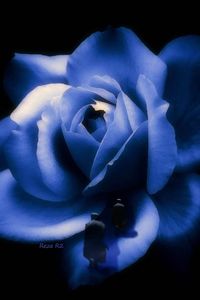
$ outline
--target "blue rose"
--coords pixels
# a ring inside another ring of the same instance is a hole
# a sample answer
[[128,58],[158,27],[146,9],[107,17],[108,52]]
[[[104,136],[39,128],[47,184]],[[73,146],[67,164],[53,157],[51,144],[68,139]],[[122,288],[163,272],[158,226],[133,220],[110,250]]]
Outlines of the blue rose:
[[[182,37],[171,42],[157,56],[147,49],[134,33],[124,27],[95,33],[88,38],[70,55],[51,56],[22,54],[16,54],[8,67],[5,77],[5,87],[10,98],[18,105],[12,114],[0,122],[0,148],[1,158],[0,189],[0,233],[2,237],[22,241],[34,242],[64,239],[71,237],[67,251],[67,266],[70,270],[70,282],[72,286],[96,282],[103,279],[114,272],[122,270],[142,257],[157,237],[164,241],[174,241],[193,230],[199,218],[200,210],[200,178],[198,174],[200,163],[200,107],[199,103],[200,87],[199,83],[200,73],[200,38],[195,36]],[[107,256],[100,270],[90,270],[83,254],[84,227],[89,221],[91,212],[99,212],[106,226]],[[129,213],[128,222],[128,231],[136,234],[115,234],[110,220],[112,201],[118,197],[122,198]]]

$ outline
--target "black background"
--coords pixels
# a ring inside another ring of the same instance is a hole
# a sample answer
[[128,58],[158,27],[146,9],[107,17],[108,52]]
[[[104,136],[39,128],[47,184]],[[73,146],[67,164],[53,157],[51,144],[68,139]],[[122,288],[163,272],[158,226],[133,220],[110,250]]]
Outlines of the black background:
[[[10,113],[14,107],[9,101],[3,89],[3,76],[6,65],[14,52],[53,54],[71,53],[86,36],[95,31],[104,29],[108,26],[125,26],[133,29],[151,50],[158,53],[167,42],[176,37],[188,34],[200,34],[198,10],[191,2],[186,8],[183,3],[177,8],[172,4],[163,2],[158,5],[148,7],[144,2],[142,8],[138,8],[132,3],[129,7],[124,3],[114,5],[109,9],[107,4],[98,2],[88,7],[77,3],[73,5],[56,3],[43,6],[31,2],[17,7],[11,6],[7,9],[1,11],[0,47],[1,81],[0,116],[2,117]],[[191,293],[198,284],[200,265],[200,242],[195,238],[189,237],[190,242],[180,241],[177,248],[169,244],[164,246],[155,242],[145,257],[123,272],[115,275],[97,287],[85,287],[73,292],[69,291],[61,268],[65,267],[61,258],[62,249],[39,249],[38,245],[25,245],[1,240],[0,246],[0,270],[1,274],[0,285],[0,293],[6,292],[6,300],[13,292],[17,296],[24,296],[28,299],[30,294],[38,298],[45,298],[55,295],[55,299],[69,299],[73,297],[91,296],[93,298],[100,294],[106,295],[110,293],[115,297],[121,292],[124,296],[134,298],[138,292],[142,294],[157,296],[161,298],[168,293],[173,297],[175,290],[179,295],[187,289]]]

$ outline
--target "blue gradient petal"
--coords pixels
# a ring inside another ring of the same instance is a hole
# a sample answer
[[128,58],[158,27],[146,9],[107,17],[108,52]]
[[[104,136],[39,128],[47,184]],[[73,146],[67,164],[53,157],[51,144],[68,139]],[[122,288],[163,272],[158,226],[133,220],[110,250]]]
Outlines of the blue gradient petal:
[[59,117],[58,109],[57,105],[52,103],[42,114],[42,118],[38,123],[39,132],[38,133],[37,154],[38,162],[43,180],[50,190],[66,200],[73,198],[79,194],[80,194],[83,187],[83,179],[80,173],[75,168],[72,162],[72,158],[70,154],[64,141],[64,137],[62,136],[61,125],[61,121]]
[[40,119],[42,113],[49,104],[53,101],[60,101],[60,99],[63,94],[63,93],[70,87],[64,84],[48,84],[46,85],[40,86],[31,91],[22,101],[13,112],[10,117],[13,121],[19,125],[24,127],[31,126],[37,126],[36,122]]
[[101,127],[95,130],[92,134],[92,135],[97,141],[101,142],[101,141],[103,138],[106,132],[106,127],[104,126]]
[[140,184],[146,179],[147,159],[147,153],[148,133],[147,120],[136,130],[124,144],[117,154],[95,178],[88,184],[84,190],[84,194],[87,195],[95,194],[101,192],[109,192],[118,191],[131,188]]
[[69,88],[64,94],[61,100],[60,109],[60,114],[62,122],[63,132],[70,129],[73,119],[80,109],[85,106],[91,104],[95,104],[94,98],[95,99],[96,98],[96,94],[92,92],[86,90],[82,88]]
[[192,105],[191,109],[190,107],[180,123],[175,126],[176,135],[178,151],[178,156],[177,161],[176,170],[181,172],[186,171],[195,171],[199,169],[200,163],[200,106],[199,104],[196,105]]
[[160,98],[152,82],[143,75],[140,76],[138,80],[137,87],[138,92],[145,101],[146,103],[148,118],[148,161],[147,188],[149,193],[152,194],[157,192],[165,186],[171,175],[174,169],[176,164],[177,154],[177,149],[174,130],[168,120],[166,116],[169,104]]
[[199,81],[200,68],[199,64],[200,60],[200,36],[184,36],[171,41],[171,42],[166,45],[159,55],[162,60],[167,64],[168,72],[165,89],[165,97],[170,103],[174,107],[173,112],[173,121],[176,122],[181,121],[182,118],[187,111],[191,104],[198,103],[198,97],[200,92]]
[[134,263],[145,254],[156,237],[159,225],[159,218],[157,210],[150,198],[145,193],[139,192],[141,193],[136,193],[129,196],[129,200],[133,203],[132,210],[134,216],[132,222],[132,224],[129,229],[129,235],[123,235],[118,236],[114,234],[111,224],[107,224],[109,233],[108,242],[107,246],[108,246],[106,262],[101,265],[98,270],[89,268],[87,259],[83,255],[83,235],[77,237],[68,242],[66,257],[67,265],[70,271],[68,273],[70,277],[69,283],[73,289],[81,285],[89,284],[90,285],[98,283],[115,272],[120,271]]
[[96,96],[95,100],[100,100],[97,97],[100,96],[102,100],[103,99],[113,104],[116,104],[116,98],[114,94],[102,88],[92,87],[88,85],[84,85],[84,89],[85,89],[94,93],[98,96]]
[[11,120],[10,117],[6,117],[0,121],[0,170],[6,169],[7,167],[7,163],[5,158],[4,151],[3,151],[6,140],[8,139],[11,132],[11,131],[17,127],[16,123]]
[[89,85],[96,88],[101,88],[110,92],[115,95],[116,98],[121,91],[121,88],[118,82],[112,78],[106,75],[105,76],[101,76],[95,75],[97,76],[92,77],[90,81],[89,80]]
[[[79,125],[82,124],[83,121],[85,117],[85,115],[89,109],[90,108],[90,104],[86,105],[85,105],[79,109],[77,113],[75,114],[71,123],[70,130],[72,132],[78,132],[76,131],[81,130]],[[85,132],[86,131],[82,132],[85,133]],[[88,133],[89,135],[89,132]]]
[[37,148],[37,138],[38,132],[34,130],[25,129],[19,128],[19,130],[13,130],[5,146],[5,153],[9,168],[11,171],[14,177],[26,192],[34,196],[45,200],[54,201],[59,201],[64,200],[47,188],[43,181],[36,154]]
[[85,225],[90,219],[90,213],[93,211],[101,212],[103,208],[104,202],[102,201],[94,202],[87,199],[79,199],[77,198],[73,201],[69,203],[55,203],[42,201],[27,194],[21,189],[11,174],[9,170],[6,170],[0,173],[0,236],[9,239],[28,242],[36,242],[52,240],[58,240],[70,237],[84,229]]
[[182,171],[186,171],[193,170],[200,165],[200,107],[199,103],[200,93],[200,36],[184,36],[186,37],[181,37],[172,41],[161,51],[160,56],[166,63],[168,67],[168,73],[165,91],[165,96],[169,101],[172,107],[171,114],[170,116],[173,122],[177,137],[178,153],[177,170]]
[[[98,175],[109,161],[114,157],[132,133],[135,120],[134,119],[134,115],[135,111],[134,110],[135,106],[129,98],[125,94],[121,92],[118,97],[116,107],[114,114],[114,120],[110,125],[102,141],[95,157],[90,176],[92,179]],[[142,111],[141,114],[141,118],[139,116],[139,121],[141,120],[142,116]],[[138,124],[136,120],[136,125]],[[137,129],[134,127],[135,131]],[[137,120],[137,116],[135,119]]]
[[100,129],[104,131],[104,133],[105,133],[107,129],[106,124],[106,123],[103,117],[98,117],[95,119],[90,119],[89,122],[89,128],[87,129],[91,130],[92,135],[93,135],[94,137],[93,132],[100,130]]
[[150,78],[155,85],[160,94],[162,93],[166,72],[166,67],[164,63],[148,49],[144,45],[131,30],[124,28],[119,28],[115,29],[111,29],[104,32],[98,32],[93,34],[82,43],[69,57],[67,68],[67,78],[70,85],[77,86],[88,84],[94,75],[102,76],[106,75],[113,78],[120,84],[124,92],[131,96],[135,93],[135,87],[139,74],[144,74],[149,78]]
[[[106,129],[106,123],[104,119],[105,118],[99,117],[92,119],[92,118],[87,119],[87,117],[87,112],[89,112],[92,110],[92,106],[90,105],[85,105],[76,113],[72,121],[70,129],[70,132],[74,132],[82,134],[83,136],[85,135],[89,138],[95,138],[93,133],[97,130],[100,129],[104,131],[105,133]],[[85,128],[84,122],[84,118],[85,120],[86,118],[88,122],[87,126]]]
[[96,154],[99,146],[99,142],[96,140],[90,135],[84,135],[84,136],[78,133],[68,131],[64,131],[64,135],[66,143],[72,156],[74,160],[77,165],[86,176],[89,177],[93,161]]
[[25,98],[11,115],[11,119],[18,124],[18,128],[11,133],[5,145],[5,153],[9,167],[13,175],[25,191],[36,197],[46,200],[59,201],[64,199],[54,193],[44,184],[36,155],[37,150],[38,134],[37,122],[40,118],[42,111],[48,106],[51,101],[58,101],[67,87],[66,85],[54,84],[38,87],[30,93]]
[[194,229],[195,225],[199,224],[200,210],[200,176],[196,174],[184,174],[180,175],[175,174],[164,189],[154,196],[155,200],[154,202],[158,210],[160,217],[160,222],[159,237],[163,240],[169,240],[176,241],[177,238],[186,236],[186,234],[190,234]]
[[9,136],[11,131],[17,127],[16,123],[11,120],[10,117],[7,117],[1,120],[0,121],[0,146],[2,146]]
[[82,87],[75,88],[71,87],[64,93],[61,101],[60,110],[60,114],[62,121],[64,130],[69,130],[71,126],[73,120],[76,115],[80,117],[82,116],[78,114],[77,114],[79,110],[88,105],[95,105],[95,100],[106,102],[116,102],[114,95],[102,89],[86,87],[82,88]]
[[84,115],[91,104],[95,105],[95,99],[104,100],[103,95],[98,94],[98,91],[92,92],[84,88],[70,88],[63,96],[61,101],[60,112],[61,117],[62,121],[62,128],[66,143],[73,158],[77,165],[88,178],[90,176],[91,168],[96,154],[99,147],[99,141],[97,140],[82,127],[78,126],[83,121]]
[[24,54],[16,53],[14,57],[11,61],[9,65],[6,73],[4,82],[6,91],[11,99],[14,103],[18,103],[33,89],[38,86],[50,83],[66,83],[66,69],[68,57],[67,55],[47,56],[43,55],[29,54]]

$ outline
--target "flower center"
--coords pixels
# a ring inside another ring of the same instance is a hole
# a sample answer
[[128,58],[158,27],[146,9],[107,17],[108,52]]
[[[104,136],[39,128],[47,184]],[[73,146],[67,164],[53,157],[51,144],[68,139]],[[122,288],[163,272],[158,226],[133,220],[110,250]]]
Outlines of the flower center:
[[107,113],[111,110],[110,108],[110,104],[108,104],[108,103],[96,100],[95,99],[95,104],[90,105],[92,106],[94,110],[98,112],[99,111],[103,111]]
[[[106,124],[104,119],[103,116],[105,112],[105,111],[99,109],[97,110],[95,109],[91,106],[88,110],[84,117],[83,124],[89,133],[93,135],[94,138],[100,141],[105,133],[106,131]],[[98,133],[100,134],[97,134]]]
[[[102,101],[95,100],[95,103],[90,105],[85,114],[82,123],[87,130],[97,141],[101,142],[107,130],[107,126],[110,122],[112,119],[112,117],[114,109],[113,105],[110,104]],[[109,116],[111,117],[109,119],[108,115]]]

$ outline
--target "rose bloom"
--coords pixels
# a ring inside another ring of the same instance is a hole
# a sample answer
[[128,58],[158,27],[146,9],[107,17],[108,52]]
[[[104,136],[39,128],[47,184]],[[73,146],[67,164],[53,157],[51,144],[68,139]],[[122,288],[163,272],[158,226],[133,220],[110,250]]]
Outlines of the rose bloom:
[[[142,257],[156,238],[166,241],[176,241],[193,230],[199,218],[200,190],[200,179],[198,172],[200,161],[200,146],[199,61],[200,37],[189,36],[176,39],[167,45],[158,56],[152,53],[128,28],[118,28],[92,34],[70,55],[49,56],[30,54],[15,54],[8,67],[5,76],[5,88],[11,100],[16,104],[16,108],[10,116],[0,122],[0,132],[1,169],[0,178],[0,235],[4,238],[27,242],[56,241],[71,238],[66,251],[66,267],[70,269],[69,283],[75,287],[81,284],[90,284],[98,282],[115,272],[122,270]],[[99,268],[91,270],[83,253],[85,224],[89,222],[91,212],[99,212],[99,218],[105,225],[105,234],[106,256]],[[127,213],[125,226],[120,234],[116,234],[116,229],[112,222],[112,209],[117,198],[121,198]]]

